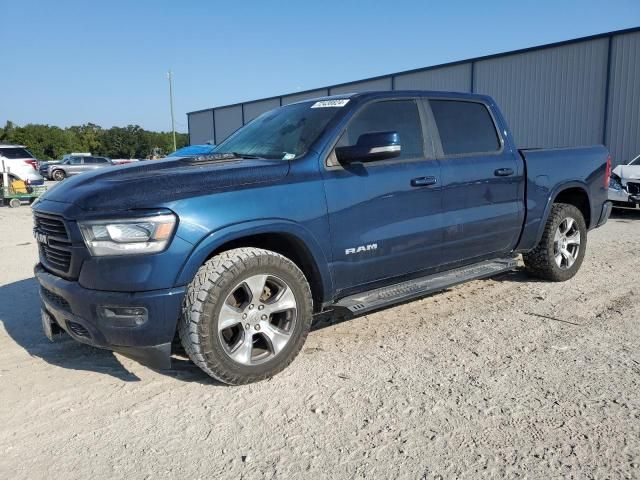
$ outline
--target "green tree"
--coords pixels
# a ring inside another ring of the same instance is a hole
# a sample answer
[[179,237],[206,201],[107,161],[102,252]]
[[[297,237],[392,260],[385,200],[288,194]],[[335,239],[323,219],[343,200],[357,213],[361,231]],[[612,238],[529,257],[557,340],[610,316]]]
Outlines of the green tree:
[[[16,125],[12,121],[7,121],[4,127],[0,128],[0,142],[7,143],[23,144],[39,159],[43,160],[60,158],[65,154],[73,152],[90,152],[96,155],[102,155],[114,158],[145,158],[152,154],[159,149],[165,154],[172,153],[173,147],[171,132],[153,132],[145,130],[137,125],[129,125],[125,127],[113,127],[109,129],[104,129],[98,125],[91,123],[63,128],[48,125],[30,124],[21,127]],[[187,134],[177,134],[176,139],[178,148],[186,146],[188,138]]]

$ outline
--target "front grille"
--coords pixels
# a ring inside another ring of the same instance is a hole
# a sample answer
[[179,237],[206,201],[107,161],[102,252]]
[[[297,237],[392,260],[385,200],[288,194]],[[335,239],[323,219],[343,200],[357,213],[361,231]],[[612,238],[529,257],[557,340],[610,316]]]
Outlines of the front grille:
[[91,336],[89,332],[85,327],[80,324],[76,322],[71,321],[67,321],[66,324],[68,329],[75,335],[79,337],[90,338],[91,338]]
[[628,182],[627,185],[627,190],[630,195],[636,195],[640,194],[640,183]]
[[71,252],[62,248],[57,248],[53,246],[44,244],[40,244],[40,249],[44,258],[48,264],[56,269],[66,273],[69,269],[71,261]]
[[60,218],[55,216],[45,215],[38,213],[34,213],[35,227],[41,233],[57,238],[62,241],[68,241],[69,237],[64,221]]
[[65,310],[70,311],[70,306],[68,302],[64,298],[49,290],[41,286],[41,295],[52,304],[53,304]]
[[47,236],[47,243],[38,242],[43,263],[50,268],[66,273],[70,270],[72,251],[69,235],[65,223],[60,217],[35,213],[34,218],[36,232]]

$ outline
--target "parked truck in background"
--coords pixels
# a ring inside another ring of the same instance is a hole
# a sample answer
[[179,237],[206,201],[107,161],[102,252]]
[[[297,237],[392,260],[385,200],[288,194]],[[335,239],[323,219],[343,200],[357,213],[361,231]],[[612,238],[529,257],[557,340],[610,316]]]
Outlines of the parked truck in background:
[[516,268],[515,256],[523,254],[525,268],[534,276],[552,281],[566,281],[575,275],[584,259],[588,231],[606,222],[612,208],[607,196],[611,159],[605,147],[519,150],[494,100],[482,95],[416,91],[362,93],[314,99],[284,106],[263,114],[220,144],[212,155],[195,158],[177,158],[105,169],[73,178],[47,193],[34,207],[35,229],[41,260],[34,271],[41,290],[43,327],[49,338],[61,328],[78,341],[120,352],[156,368],[169,367],[173,339],[179,339],[190,358],[210,376],[229,384],[247,383],[270,377],[285,368],[298,354],[310,329],[313,315],[333,310],[359,314],[403,302],[464,281],[488,276]]
[[54,180],[61,181],[70,176],[75,175],[114,165],[108,157],[90,156],[71,156],[59,163],[50,165],[47,166],[47,171],[46,178]]
[[91,156],[91,152],[73,152],[69,154],[64,154],[60,160],[55,160],[43,161],[38,163],[38,168],[39,172],[43,177],[47,178],[50,166],[60,164],[68,160],[72,157],[87,157]]

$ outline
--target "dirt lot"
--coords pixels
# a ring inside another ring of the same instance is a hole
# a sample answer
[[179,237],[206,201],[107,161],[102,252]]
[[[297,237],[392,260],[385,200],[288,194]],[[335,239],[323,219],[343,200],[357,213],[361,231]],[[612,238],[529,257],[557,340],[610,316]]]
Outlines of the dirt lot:
[[341,323],[323,324],[311,334],[300,356],[288,369],[272,380],[244,387],[228,387],[217,384],[183,359],[172,371],[155,372],[120,356],[66,340],[51,345],[40,332],[38,292],[31,272],[36,259],[29,208],[0,210],[0,478],[198,478],[440,478],[464,477],[605,478],[640,477],[640,214],[616,214],[605,227],[591,234],[585,263],[576,278],[564,284],[537,283],[520,272],[464,285],[425,299]]

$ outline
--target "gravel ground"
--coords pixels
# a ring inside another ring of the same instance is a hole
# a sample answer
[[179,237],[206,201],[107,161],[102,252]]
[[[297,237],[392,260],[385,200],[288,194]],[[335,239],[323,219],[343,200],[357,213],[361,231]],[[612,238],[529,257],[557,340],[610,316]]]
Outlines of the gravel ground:
[[325,323],[311,333],[298,359],[277,378],[240,388],[217,385],[186,360],[178,360],[175,370],[155,372],[123,357],[66,340],[51,345],[40,331],[38,294],[31,270],[36,260],[29,208],[16,209],[0,208],[0,454],[0,478],[75,478],[365,478],[475,478],[482,477],[573,478],[640,478],[640,297],[640,213],[616,213],[606,226],[590,234],[588,251],[581,272],[564,284],[539,283],[520,272],[471,283],[413,302],[341,323]]

